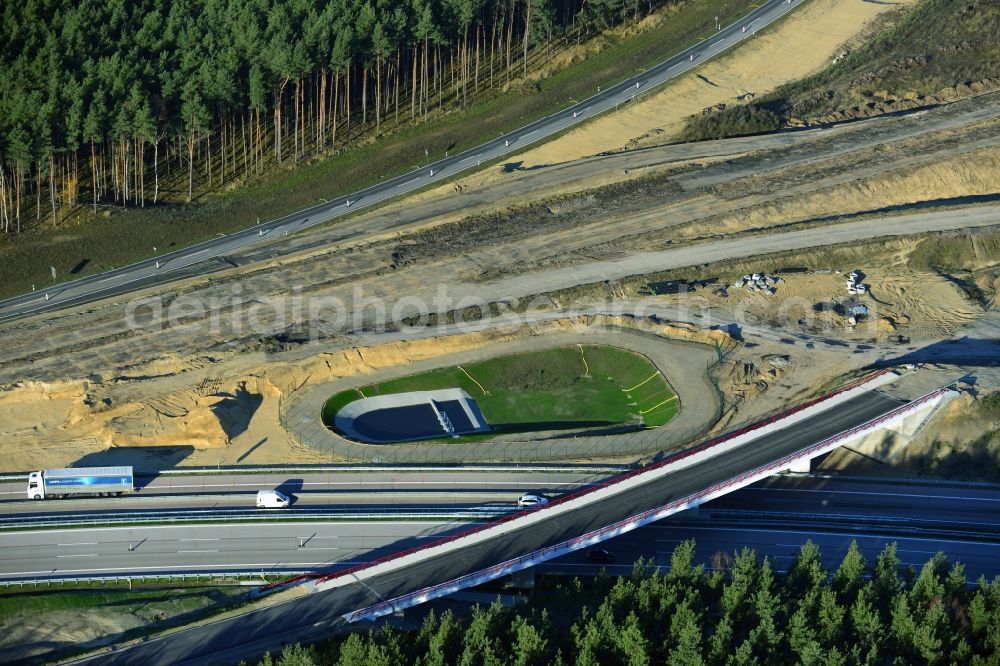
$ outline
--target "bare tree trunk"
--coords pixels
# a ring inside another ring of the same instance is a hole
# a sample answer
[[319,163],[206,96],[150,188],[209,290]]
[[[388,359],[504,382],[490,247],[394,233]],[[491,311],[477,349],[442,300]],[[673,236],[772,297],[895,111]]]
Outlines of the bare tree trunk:
[[17,233],[20,234],[21,228],[20,206],[21,202],[21,188],[24,177],[24,172],[21,164],[18,162],[15,164],[16,180],[15,214],[17,228]]
[[242,107],[240,110],[241,118],[241,131],[242,151],[244,166],[244,178],[249,172],[249,168],[246,131],[245,115],[245,111]]
[[526,0],[526,5],[523,50],[523,76],[526,81],[527,79],[528,67],[528,51],[530,32],[531,0]]
[[416,114],[417,74],[419,52],[417,43],[415,42],[413,46],[413,50],[411,68],[411,122],[415,120]]
[[317,145],[317,150],[320,151],[326,146],[326,110],[327,88],[327,68],[324,66],[321,72],[320,95],[318,126],[319,135]]
[[188,176],[189,186],[187,202],[191,203],[193,199],[193,168],[195,139],[195,134],[193,131],[188,134],[187,142],[188,156]]
[[49,158],[49,181],[50,199],[52,215],[52,224],[55,229],[57,223],[57,217],[55,201],[55,182],[54,177],[55,168],[54,161],[54,155],[50,151]]
[[10,227],[10,218],[8,214],[7,198],[6,169],[0,164],[0,218],[2,218],[4,223],[4,233],[9,235]]
[[381,72],[382,68],[381,63],[381,53],[376,52],[376,81],[375,102],[376,124],[376,136],[380,136],[380,124],[381,102]]
[[297,79],[292,94],[293,100],[293,106],[291,116],[293,123],[293,163],[297,163],[299,156],[299,148],[298,144],[299,136],[298,132],[299,98],[299,84]]
[[97,212],[98,190],[97,191],[98,183],[98,175],[95,146],[92,139],[91,144],[92,170],[93,200],[93,212],[96,217]]
[[506,54],[506,65],[505,80],[509,85],[512,67],[512,60],[511,47],[513,34],[512,32],[513,28],[514,12],[515,6],[514,4],[515,0],[511,0],[510,7],[510,18],[507,25]]
[[336,147],[336,136],[338,124],[337,117],[338,119],[339,85],[339,71],[334,71],[334,82],[333,86],[334,90],[333,95],[333,107],[331,115],[332,122],[331,141],[331,146],[334,150]]
[[159,183],[158,178],[158,151],[159,137],[156,137],[154,144],[154,189],[153,204],[157,204],[158,196]]
[[345,76],[345,103],[347,142],[349,145],[351,138],[351,93],[350,89],[351,79],[352,79],[350,66],[348,66]]

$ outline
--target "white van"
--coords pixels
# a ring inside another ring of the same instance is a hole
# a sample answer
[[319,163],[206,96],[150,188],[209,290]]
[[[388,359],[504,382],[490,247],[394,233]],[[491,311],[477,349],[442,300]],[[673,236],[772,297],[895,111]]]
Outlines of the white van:
[[287,508],[290,503],[289,497],[276,490],[262,490],[257,492],[256,508]]

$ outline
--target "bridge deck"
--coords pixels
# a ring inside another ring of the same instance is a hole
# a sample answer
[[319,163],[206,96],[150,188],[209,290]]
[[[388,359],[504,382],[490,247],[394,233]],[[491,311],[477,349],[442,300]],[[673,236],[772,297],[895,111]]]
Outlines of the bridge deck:
[[248,646],[257,641],[272,643],[284,636],[294,636],[297,642],[329,636],[330,627],[342,622],[342,614],[397,596],[486,568],[500,561],[552,545],[695,492],[750,469],[762,465],[875,418],[899,406],[900,402],[879,393],[869,392],[806,420],[658,480],[621,493],[601,502],[559,515],[539,525],[513,531],[478,545],[428,559],[414,566],[298,599],[294,601],[171,636],[168,640],[154,640],[120,653],[101,656],[102,663],[147,665],[160,664],[204,663],[209,654],[220,660],[227,647]]

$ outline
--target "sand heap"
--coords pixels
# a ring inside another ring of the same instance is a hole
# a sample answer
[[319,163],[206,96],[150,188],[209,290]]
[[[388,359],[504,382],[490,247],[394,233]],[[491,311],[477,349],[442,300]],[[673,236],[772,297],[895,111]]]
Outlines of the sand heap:
[[[995,175],[1000,172],[1000,149],[989,147],[908,169],[897,169],[889,173],[833,186],[823,191],[805,196],[789,196],[771,204],[747,208],[735,214],[723,216],[719,221],[712,224],[713,233],[739,232],[748,229],[762,229],[797,222],[834,217],[921,202],[987,195],[1000,192],[1000,182]],[[691,234],[705,233],[700,229],[692,229]],[[739,187],[746,187],[746,182],[740,182]],[[684,235],[683,229],[678,235]]]
[[226,370],[173,358],[149,363],[104,382],[94,380],[47,384],[26,381],[0,392],[0,407],[9,417],[0,420],[0,452],[4,453],[7,469],[22,470],[78,464],[131,464],[145,468],[182,464],[319,462],[320,453],[294,442],[282,425],[281,406],[285,397],[325,381],[374,373],[381,369],[400,366],[470,350],[489,349],[529,336],[607,326],[639,329],[669,338],[727,347],[738,344],[722,331],[704,331],[694,327],[626,317],[593,316],[563,319],[522,326],[337,349],[291,360],[259,354],[241,357],[224,378],[217,375]]

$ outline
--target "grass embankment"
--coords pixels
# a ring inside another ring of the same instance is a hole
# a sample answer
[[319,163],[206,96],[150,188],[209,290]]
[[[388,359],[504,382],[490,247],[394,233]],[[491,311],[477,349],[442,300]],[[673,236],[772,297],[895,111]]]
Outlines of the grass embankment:
[[860,47],[843,52],[837,61],[812,76],[787,84],[749,104],[730,107],[690,119],[682,135],[687,141],[772,131],[793,118],[813,121],[838,113],[854,117],[892,110],[901,102],[918,102],[923,98],[937,95],[952,87],[996,78],[1000,73],[1000,5],[994,2],[959,0],[923,0],[918,6],[887,15],[880,29]]
[[461,388],[474,398],[495,432],[508,432],[579,428],[637,423],[653,428],[663,424],[678,414],[679,401],[663,377],[647,358],[615,347],[585,345],[505,356],[471,364],[440,369],[341,392],[331,397],[323,407],[323,421],[331,427],[336,414],[343,406],[360,398],[415,391]]
[[154,632],[205,619],[241,605],[247,600],[246,589],[236,585],[195,587],[189,583],[173,583],[168,587],[129,590],[121,583],[102,583],[84,583],[86,589],[58,589],[58,583],[53,583],[51,588],[19,588],[23,591],[0,594],[0,624],[10,628],[10,637],[0,641],[0,648],[7,656],[18,655],[15,661],[27,658],[29,654],[43,653],[51,659],[56,655],[65,656],[87,650],[106,642],[122,642],[136,639]]
[[29,592],[0,593],[0,621],[7,622],[19,616],[32,616],[55,611],[81,611],[92,608],[110,608],[126,606],[142,606],[152,615],[187,612],[203,608],[207,605],[231,602],[233,598],[245,591],[238,586],[187,587],[127,590],[124,583],[119,583],[117,589],[71,589],[61,590],[54,586],[51,590],[33,589]]
[[[699,0],[673,12],[657,26],[627,38],[599,37],[612,43],[601,51],[542,80],[510,90],[485,95],[464,110],[447,113],[424,124],[410,126],[380,140],[343,149],[339,155],[272,172],[238,189],[202,197],[192,205],[171,204],[120,210],[76,226],[38,229],[9,242],[0,241],[0,298],[51,284],[50,266],[56,268],[58,282],[100,272],[254,225],[258,217],[265,221],[356,190],[426,163],[508,132],[596,92],[661,61],[713,33],[716,17],[726,25],[754,8],[749,0]],[[556,52],[541,64],[550,69]]]

